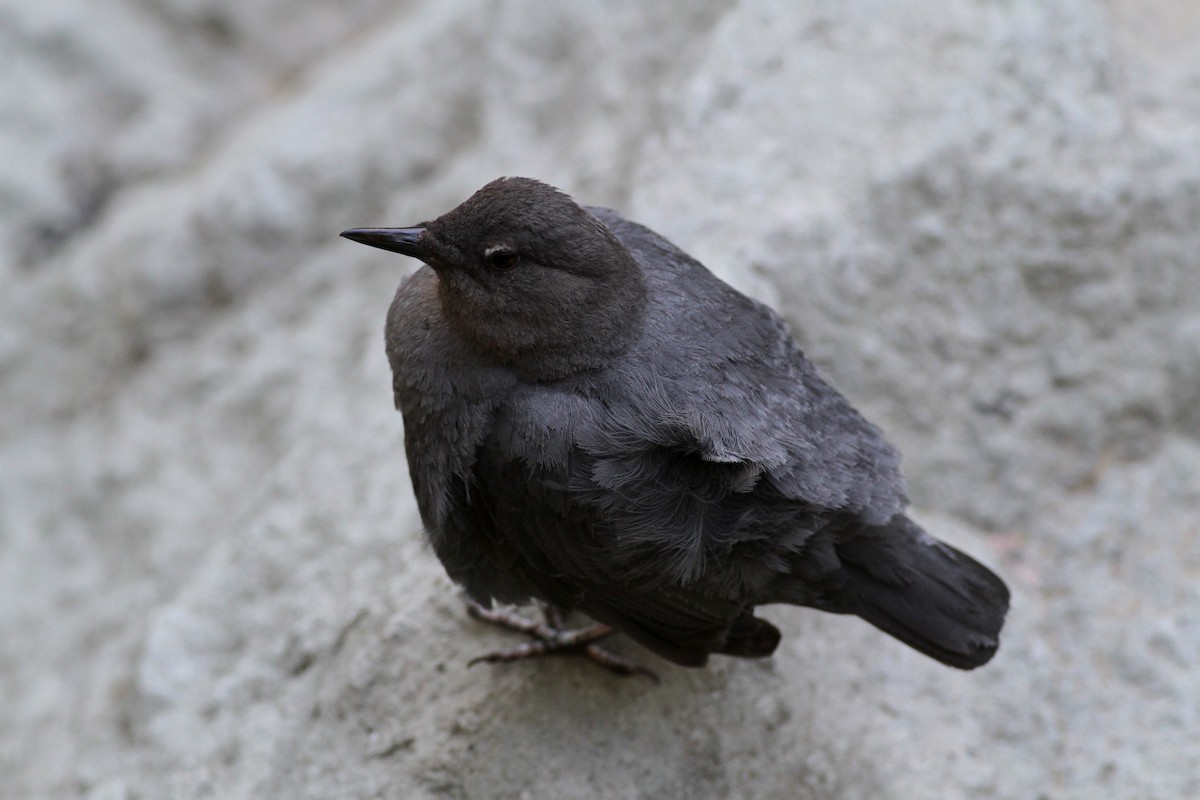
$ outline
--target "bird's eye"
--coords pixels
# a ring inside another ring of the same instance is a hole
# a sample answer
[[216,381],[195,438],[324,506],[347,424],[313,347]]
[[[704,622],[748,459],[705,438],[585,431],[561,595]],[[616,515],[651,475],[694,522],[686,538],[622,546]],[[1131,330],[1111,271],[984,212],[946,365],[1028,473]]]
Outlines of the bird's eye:
[[508,248],[501,247],[493,249],[486,253],[486,259],[488,264],[494,269],[502,271],[510,270],[516,267],[520,261],[520,256],[516,251]]

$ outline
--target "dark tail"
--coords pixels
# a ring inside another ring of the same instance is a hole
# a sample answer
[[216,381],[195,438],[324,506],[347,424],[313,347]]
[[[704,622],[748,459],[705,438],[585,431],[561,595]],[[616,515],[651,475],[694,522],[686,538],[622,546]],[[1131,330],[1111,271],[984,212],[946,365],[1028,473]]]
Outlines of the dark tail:
[[834,581],[822,580],[820,589],[810,582],[802,600],[797,585],[781,584],[782,599],[841,613],[852,613],[917,650],[949,666],[967,670],[986,664],[997,651],[1000,633],[1009,604],[1009,590],[1000,578],[966,554],[931,537],[908,518],[899,514],[883,526],[867,528],[846,541],[832,543],[832,554],[839,563]]

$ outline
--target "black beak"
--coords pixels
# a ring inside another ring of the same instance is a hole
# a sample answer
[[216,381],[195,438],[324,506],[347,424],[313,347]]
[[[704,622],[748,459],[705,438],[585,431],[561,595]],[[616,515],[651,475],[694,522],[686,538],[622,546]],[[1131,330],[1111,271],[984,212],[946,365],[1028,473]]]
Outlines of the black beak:
[[340,235],[350,240],[371,246],[399,253],[425,261],[430,254],[429,250],[422,241],[428,231],[422,227],[382,229],[366,228],[344,230]]

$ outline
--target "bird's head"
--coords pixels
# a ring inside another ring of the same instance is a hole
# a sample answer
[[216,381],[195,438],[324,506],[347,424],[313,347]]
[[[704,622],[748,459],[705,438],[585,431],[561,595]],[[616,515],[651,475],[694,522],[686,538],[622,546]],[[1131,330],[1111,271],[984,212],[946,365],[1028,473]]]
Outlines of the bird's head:
[[601,366],[626,348],[640,330],[646,299],[644,276],[630,253],[601,221],[559,190],[532,179],[514,177],[493,180],[456,208],[434,220],[407,228],[346,230],[340,235],[355,241],[417,258],[435,271],[439,281],[438,297],[447,321],[485,357],[516,369],[530,379],[550,379]]

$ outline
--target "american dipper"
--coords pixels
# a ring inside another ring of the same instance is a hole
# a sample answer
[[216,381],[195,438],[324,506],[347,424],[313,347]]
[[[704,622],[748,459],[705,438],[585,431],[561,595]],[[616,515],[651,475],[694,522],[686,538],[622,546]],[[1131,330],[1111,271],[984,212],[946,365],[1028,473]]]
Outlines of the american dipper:
[[[609,209],[581,207],[567,195],[539,181],[517,177],[494,180],[444,216],[408,229],[348,229],[341,236],[419,259],[426,265],[401,284],[387,316],[386,339],[396,406],[402,413],[410,474],[429,541],[451,578],[466,589],[476,616],[520,626],[537,640],[484,658],[495,662],[545,652],[582,651],[619,672],[640,668],[597,647],[596,640],[616,629],[677,665],[701,666],[711,653],[763,658],[775,651],[781,632],[753,612],[761,604],[785,603],[856,615],[917,650],[953,668],[974,669],[994,656],[1010,596],[1003,581],[971,557],[932,537],[908,517],[898,452],[809,364],[774,311],[736,291],[666,239]],[[568,633],[553,612],[544,625],[487,609],[494,602],[518,605],[533,598],[551,609],[578,609],[598,624]]]

